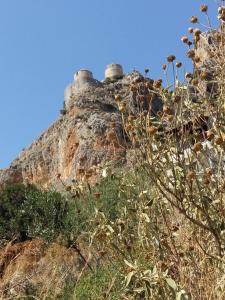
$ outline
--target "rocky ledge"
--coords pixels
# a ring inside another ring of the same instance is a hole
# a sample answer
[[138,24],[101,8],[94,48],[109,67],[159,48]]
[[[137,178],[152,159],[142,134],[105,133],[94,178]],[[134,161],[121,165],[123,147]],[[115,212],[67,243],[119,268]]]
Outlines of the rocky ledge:
[[[121,115],[115,100],[115,95],[120,95],[126,105],[126,110],[130,113],[135,114],[136,104],[134,100],[134,96],[130,88],[130,83],[136,80],[141,80],[142,76],[137,72],[133,72],[114,82],[102,82],[97,85],[87,87],[71,96],[67,102],[66,109],[56,122],[54,123],[29,146],[18,155],[8,168],[0,171],[0,186],[11,183],[33,183],[45,187],[56,186],[59,178],[66,183],[85,177],[91,180],[95,180],[96,176],[96,170],[110,160],[115,166],[125,164],[127,157],[127,142],[123,130]],[[159,99],[154,99],[155,103],[152,106],[155,112],[161,108],[162,104]]]

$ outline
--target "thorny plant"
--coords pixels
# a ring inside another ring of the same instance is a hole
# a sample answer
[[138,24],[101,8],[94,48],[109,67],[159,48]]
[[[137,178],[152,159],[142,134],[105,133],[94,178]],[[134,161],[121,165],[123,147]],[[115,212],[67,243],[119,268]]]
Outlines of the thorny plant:
[[[145,77],[133,82],[130,87],[138,112],[135,116],[127,112],[127,106],[119,94],[115,97],[124,122],[124,129],[131,142],[135,155],[136,161],[132,179],[121,178],[119,198],[126,194],[126,203],[117,219],[109,220],[102,211],[96,210],[96,217],[93,221],[94,230],[91,236],[91,242],[110,265],[116,260],[121,262],[121,274],[125,277],[124,288],[121,292],[121,299],[224,299],[225,241],[225,7],[222,2],[218,9],[219,28],[214,30],[211,25],[207,5],[203,5],[199,8],[208,20],[207,33],[202,33],[199,28],[188,28],[189,33],[193,36],[192,42],[186,35],[181,40],[188,46],[187,55],[193,62],[194,72],[185,74],[185,81],[179,80],[178,71],[182,66],[182,62],[177,62],[174,55],[167,56],[167,64],[162,65],[169,86],[164,88],[161,79],[152,81]],[[152,112],[152,101],[157,98],[163,102],[163,109],[155,115]],[[168,70],[172,65],[173,83],[168,82]],[[190,22],[200,25],[197,16],[192,16]]]

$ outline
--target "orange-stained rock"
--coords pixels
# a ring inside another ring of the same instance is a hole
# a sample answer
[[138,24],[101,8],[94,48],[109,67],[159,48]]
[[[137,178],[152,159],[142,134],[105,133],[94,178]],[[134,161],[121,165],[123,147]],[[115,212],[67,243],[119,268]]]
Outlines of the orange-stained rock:
[[[113,83],[105,82],[95,86],[91,86],[77,93],[67,101],[67,112],[62,115],[28,147],[18,155],[18,156],[7,169],[0,170],[0,187],[8,183],[33,183],[46,188],[53,186],[60,188],[59,176],[57,179],[57,174],[61,174],[60,179],[65,183],[69,185],[74,178],[78,179],[83,178],[79,171],[80,169],[89,170],[94,167],[102,166],[109,160],[117,164],[122,164],[126,163],[125,156],[127,143],[125,141],[126,137],[122,129],[122,121],[118,106],[115,100],[115,95],[120,95],[121,99],[124,101],[127,113],[135,114],[139,104],[135,103],[133,93],[130,89],[130,84],[136,80],[142,81],[143,77],[136,71]],[[160,99],[154,103],[156,110],[160,108],[161,104]],[[96,175],[90,176],[86,174],[90,181],[95,181]]]

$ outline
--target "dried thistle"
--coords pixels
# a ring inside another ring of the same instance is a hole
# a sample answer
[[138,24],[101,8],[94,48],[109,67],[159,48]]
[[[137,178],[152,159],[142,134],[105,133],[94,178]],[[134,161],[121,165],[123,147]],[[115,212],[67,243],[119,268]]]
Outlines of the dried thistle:
[[193,23],[198,23],[198,18],[196,16],[192,16],[190,19],[190,22]]
[[207,12],[208,10],[208,6],[205,4],[204,4],[200,6],[200,11],[203,12]]
[[168,63],[169,62],[173,62],[176,58],[176,56],[174,55],[169,55],[167,58]]

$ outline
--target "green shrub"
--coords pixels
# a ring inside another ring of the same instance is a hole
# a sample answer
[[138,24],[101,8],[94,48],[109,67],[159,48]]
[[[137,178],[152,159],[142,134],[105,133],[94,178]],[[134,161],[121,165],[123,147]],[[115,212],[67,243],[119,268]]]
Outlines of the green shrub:
[[34,238],[42,238],[52,240],[58,236],[60,232],[65,232],[70,225],[71,216],[68,220],[69,215],[76,213],[74,209],[70,210],[68,201],[59,193],[52,191],[42,191],[32,185],[24,186],[26,185],[14,185],[6,187],[0,194],[0,238],[10,240],[14,239],[22,241]]
[[[90,229],[90,225],[89,221],[96,207],[104,212],[113,219],[115,218],[119,208],[117,195],[118,193],[118,178],[111,179],[106,179],[92,190],[80,196],[80,198],[73,199],[70,195],[64,195],[54,191],[43,191],[32,185],[24,185],[20,184],[8,186],[0,192],[0,239],[10,240],[15,239],[21,241],[36,238],[42,238],[51,241],[57,238],[59,235],[70,244],[74,242],[81,233]],[[96,193],[100,193],[97,198]]]
[[[118,299],[119,293],[121,287],[119,278],[116,274],[116,270],[112,266],[102,267],[98,269],[93,273],[88,272],[83,275],[80,280],[76,285],[71,281],[67,284],[59,300],[94,300],[99,299],[97,300],[109,299],[114,300]],[[110,298],[106,298],[110,296]]]

